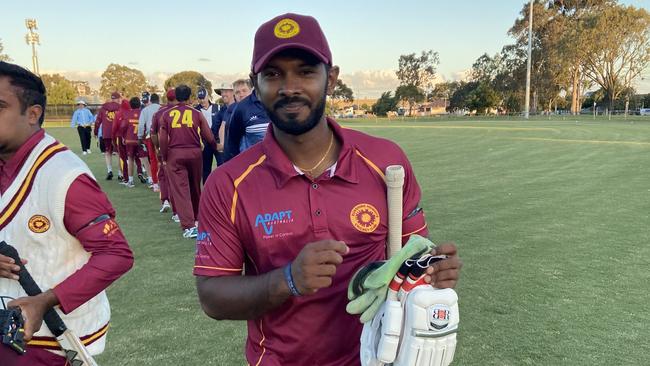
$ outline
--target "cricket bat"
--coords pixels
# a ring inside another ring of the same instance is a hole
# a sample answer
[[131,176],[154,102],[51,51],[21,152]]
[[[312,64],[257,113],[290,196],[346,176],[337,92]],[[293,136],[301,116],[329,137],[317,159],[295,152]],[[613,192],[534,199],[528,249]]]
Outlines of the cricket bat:
[[[81,341],[65,324],[57,312],[52,308],[44,314],[43,319],[47,326],[54,335],[59,343],[67,359],[71,366],[98,366],[97,364]],[[35,296],[43,292],[35,282],[20,259],[17,250],[12,246],[1,240],[0,245],[0,254],[13,258],[16,264],[20,266],[19,277],[19,282],[28,296]]]
[[400,165],[391,165],[386,168],[385,176],[387,187],[388,221],[388,235],[387,258],[391,258],[395,254],[402,248],[402,236],[403,202],[404,168]]

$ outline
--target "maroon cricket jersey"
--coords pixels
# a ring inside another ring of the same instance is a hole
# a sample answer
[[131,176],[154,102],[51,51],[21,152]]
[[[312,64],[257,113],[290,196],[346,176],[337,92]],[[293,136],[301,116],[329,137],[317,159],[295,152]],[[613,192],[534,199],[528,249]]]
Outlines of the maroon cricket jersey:
[[[67,192],[65,200],[64,221],[65,229],[79,240],[84,249],[91,254],[88,262],[77,271],[58,284],[53,290],[59,300],[62,311],[67,314],[74,310],[99,293],[128,270],[133,262],[132,253],[124,236],[115,220],[115,211],[107,197],[101,190],[97,182],[87,175],[81,175],[73,181]],[[4,193],[16,177],[33,148],[45,137],[45,131],[41,129],[30,137],[7,162],[0,160],[0,193]],[[106,234],[104,230],[105,224],[110,224],[115,229]],[[94,220],[108,214],[108,219],[93,224]]]
[[327,120],[342,146],[338,160],[334,167],[313,181],[298,172],[275,140],[271,125],[262,143],[255,145],[212,173],[205,185],[199,209],[199,230],[194,270],[195,276],[240,276],[244,267],[246,276],[260,275],[284,266],[293,261],[305,245],[318,240],[331,239],[344,241],[351,249],[338,267],[331,287],[319,290],[315,295],[290,298],[281,306],[257,319],[249,320],[246,357],[250,365],[338,365],[359,365],[359,341],[362,328],[359,318],[346,312],[348,282],[357,269],[373,261],[385,259],[387,232],[387,209],[384,171],[388,165],[399,164],[405,168],[403,239],[415,233],[426,236],[428,232],[423,212],[418,207],[421,193],[410,164],[402,150],[393,142],[341,127],[332,119]]
[[204,127],[201,125],[202,115],[199,111],[184,103],[180,103],[162,113],[162,120],[159,129],[166,129],[169,140],[167,144],[167,148],[201,148],[200,129]]
[[152,123],[150,129],[150,134],[154,134],[157,135],[159,131],[161,118],[164,112],[174,106],[174,104],[169,103],[166,105],[161,107],[158,111],[154,113],[152,120]]
[[163,162],[167,160],[168,151],[174,149],[187,148],[202,149],[202,140],[216,150],[216,144],[213,135],[205,118],[201,112],[182,102],[165,111],[162,115],[159,128],[159,136],[160,152]]
[[126,144],[137,144],[138,142],[137,130],[138,130],[139,119],[141,110],[139,109],[133,109],[124,113],[122,117],[122,124],[123,136]]
[[102,138],[106,139],[110,139],[114,136],[112,134],[113,124],[118,110],[120,105],[115,102],[107,102],[102,105],[99,110],[95,122],[95,129],[94,134],[97,135],[100,127],[102,130]]

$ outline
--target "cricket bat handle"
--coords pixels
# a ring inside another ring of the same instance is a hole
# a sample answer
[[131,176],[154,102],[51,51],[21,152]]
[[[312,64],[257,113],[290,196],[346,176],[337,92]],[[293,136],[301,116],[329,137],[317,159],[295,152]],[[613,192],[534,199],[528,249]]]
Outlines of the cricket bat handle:
[[[67,327],[57,312],[52,307],[44,314],[43,319],[47,326],[60,343],[65,352],[71,347],[78,355],[84,363],[77,365],[96,366],[97,365],[79,339]],[[4,241],[0,241],[0,254],[11,257],[20,268],[18,275],[20,284],[28,296],[35,296],[43,292],[36,283],[22,262],[16,249]],[[63,339],[66,339],[68,344],[61,344]]]
[[386,168],[385,176],[387,187],[388,221],[388,246],[387,257],[390,258],[402,248],[402,230],[403,208],[403,202],[404,168],[400,165],[391,165]]

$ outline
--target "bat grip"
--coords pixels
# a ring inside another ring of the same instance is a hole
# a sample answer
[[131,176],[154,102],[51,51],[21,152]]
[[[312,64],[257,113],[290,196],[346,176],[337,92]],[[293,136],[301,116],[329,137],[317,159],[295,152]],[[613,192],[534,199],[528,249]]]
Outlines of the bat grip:
[[391,165],[386,168],[385,177],[387,188],[388,227],[388,234],[387,257],[390,258],[398,252],[402,246],[402,225],[403,203],[404,168],[400,165]]
[[[16,249],[4,241],[0,241],[0,254],[7,256],[13,259],[20,268],[19,274],[19,283],[28,296],[35,296],[42,293],[42,291],[24,265],[21,260]],[[57,337],[63,334],[67,329],[67,328],[60,316],[52,307],[44,314],[43,319],[50,331]]]

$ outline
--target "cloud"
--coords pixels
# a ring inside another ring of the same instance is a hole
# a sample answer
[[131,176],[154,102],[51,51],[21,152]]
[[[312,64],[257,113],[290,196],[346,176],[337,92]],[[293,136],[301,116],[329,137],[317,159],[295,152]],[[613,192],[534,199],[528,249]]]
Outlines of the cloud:
[[[352,89],[356,98],[367,99],[379,98],[381,94],[387,91],[394,92],[399,85],[399,81],[396,75],[396,70],[390,69],[382,70],[369,70],[359,71],[349,74],[342,74],[339,77],[346,85]],[[447,77],[437,74],[433,82],[435,84],[446,81]],[[451,78],[456,81],[456,75]],[[461,77],[463,75],[458,75],[457,77]]]
[[197,61],[202,62],[211,62],[211,59],[205,58],[198,58]]
[[128,65],[135,66],[139,65],[139,63],[134,61],[130,61],[129,63],[128,61]]
[[54,69],[50,70],[42,70],[41,73],[44,74],[60,74],[70,80],[75,81],[88,81],[90,86],[94,89],[98,89],[101,83],[101,76],[104,71],[75,71],[59,70]]
[[470,79],[471,75],[472,69],[464,69],[466,70],[457,71],[452,73],[451,78],[452,81],[467,81]]
[[[393,69],[382,69],[380,70],[364,70],[340,75],[339,78],[354,91],[355,98],[368,99],[374,99],[379,97],[383,92],[390,91],[394,92],[399,84],[399,82]],[[58,73],[63,75],[70,80],[88,81],[90,85],[93,89],[99,89],[101,82],[101,75],[104,71],[78,71],[46,70],[42,73]],[[229,84],[238,79],[248,79],[248,71],[241,71],[243,72],[225,74],[213,72],[203,72],[203,74],[212,84],[214,88],[223,83]],[[151,85],[156,85],[159,89],[163,88],[165,80],[174,74],[174,72],[162,71],[156,71],[149,73],[145,73],[146,81]],[[442,75],[438,74],[434,82],[435,83],[458,80],[467,80],[470,74],[471,69],[455,72],[448,75]],[[639,84],[639,89],[648,89],[648,79]]]

